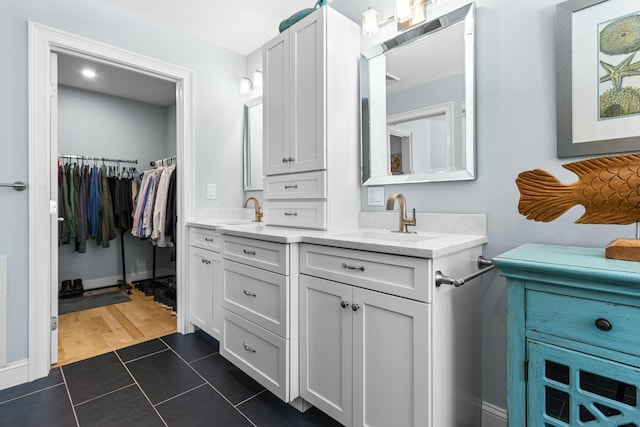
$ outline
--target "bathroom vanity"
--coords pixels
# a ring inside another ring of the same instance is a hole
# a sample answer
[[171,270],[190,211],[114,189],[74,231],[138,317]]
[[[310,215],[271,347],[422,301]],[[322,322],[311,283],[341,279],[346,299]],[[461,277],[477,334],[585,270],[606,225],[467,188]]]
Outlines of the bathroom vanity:
[[[483,215],[452,215],[446,223],[461,226],[465,218],[478,217],[480,226],[460,233],[420,231],[414,234],[391,233],[389,229],[397,227],[397,214],[368,214],[384,222],[361,219],[362,223],[383,225],[390,228],[361,228],[346,233],[278,227],[254,223],[216,227],[220,240],[220,302],[222,325],[220,353],[278,397],[302,410],[311,403],[346,426],[379,425],[410,426],[476,426],[480,424],[481,384],[481,283],[477,278],[460,287],[435,284],[437,270],[452,276],[465,276],[478,271],[477,262],[486,239]],[[437,219],[448,216],[417,214],[417,225],[444,224]],[[199,304],[199,296],[194,295],[194,303]]]

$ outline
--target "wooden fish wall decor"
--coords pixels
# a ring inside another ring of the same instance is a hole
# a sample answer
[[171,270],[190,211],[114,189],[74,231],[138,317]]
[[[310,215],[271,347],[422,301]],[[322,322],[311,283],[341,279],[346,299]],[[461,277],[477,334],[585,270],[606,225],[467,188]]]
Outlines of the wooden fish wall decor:
[[576,182],[566,185],[562,183],[553,175],[541,169],[537,169],[520,173],[516,181],[520,193],[519,212],[531,220],[546,222],[555,220],[575,205],[583,205],[586,212],[575,222],[583,224],[628,224],[640,222],[640,154],[600,157],[566,164],[562,166],[579,176]]

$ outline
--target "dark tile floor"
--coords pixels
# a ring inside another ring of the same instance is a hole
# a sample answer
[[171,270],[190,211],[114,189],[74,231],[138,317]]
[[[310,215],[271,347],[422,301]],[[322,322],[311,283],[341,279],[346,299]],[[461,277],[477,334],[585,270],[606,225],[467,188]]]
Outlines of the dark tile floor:
[[313,407],[303,414],[280,400],[219,355],[217,342],[202,333],[185,335],[175,334],[51,370],[49,377],[0,391],[0,425],[21,427],[110,426],[155,426],[288,427],[341,426]]

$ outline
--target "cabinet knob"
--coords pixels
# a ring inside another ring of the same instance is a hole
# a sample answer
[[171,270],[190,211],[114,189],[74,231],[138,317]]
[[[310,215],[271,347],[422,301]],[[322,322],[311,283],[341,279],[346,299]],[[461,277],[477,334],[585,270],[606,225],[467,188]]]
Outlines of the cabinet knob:
[[604,331],[606,332],[611,330],[613,326],[612,325],[607,319],[601,318],[599,318],[595,320],[595,325],[599,330]]
[[289,161],[287,162],[293,162],[294,160],[294,158],[293,157],[289,157],[287,160]]
[[342,300],[340,304],[342,308],[347,308],[349,305],[349,303],[350,302]]
[[289,161],[286,157],[283,157],[282,162],[285,163]]
[[360,307],[359,304],[352,304],[352,309],[354,312],[358,310],[359,310]]

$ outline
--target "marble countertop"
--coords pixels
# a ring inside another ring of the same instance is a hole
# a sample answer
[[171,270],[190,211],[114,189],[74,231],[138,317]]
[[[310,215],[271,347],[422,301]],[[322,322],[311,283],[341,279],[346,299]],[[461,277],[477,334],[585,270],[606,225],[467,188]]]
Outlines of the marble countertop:
[[282,243],[308,243],[352,249],[424,258],[435,258],[486,243],[488,237],[484,234],[440,233],[428,231],[419,231],[413,234],[392,233],[389,229],[375,228],[360,228],[356,230],[335,232],[270,226],[244,219],[210,219],[189,221],[187,226],[216,230],[223,234]]

